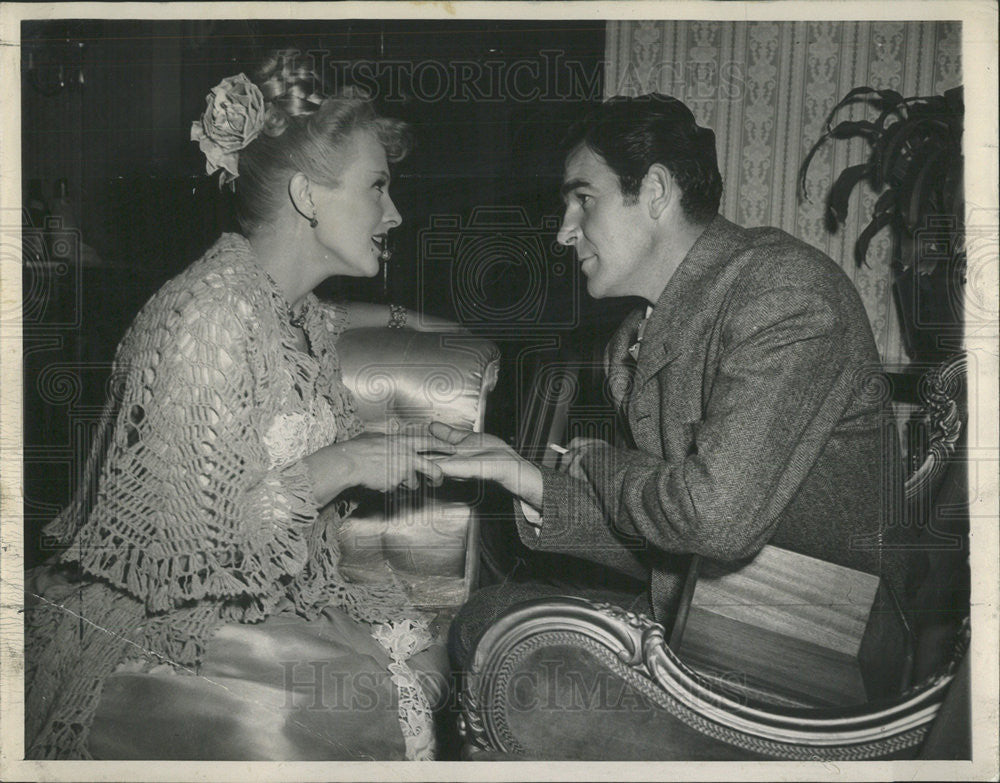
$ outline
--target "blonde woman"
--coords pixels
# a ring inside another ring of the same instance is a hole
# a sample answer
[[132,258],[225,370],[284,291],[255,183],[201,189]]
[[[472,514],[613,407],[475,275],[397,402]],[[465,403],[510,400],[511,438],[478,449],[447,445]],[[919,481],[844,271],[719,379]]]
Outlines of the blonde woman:
[[252,80],[241,74],[225,79],[212,90],[191,134],[224,184],[234,182],[242,233],[223,235],[205,255],[160,290],[141,310],[119,347],[114,368],[120,389],[88,464],[87,489],[45,532],[66,546],[58,561],[29,575],[27,624],[27,748],[32,758],[367,759],[433,759],[432,679],[418,674],[442,673],[445,657],[422,615],[407,605],[400,588],[351,584],[338,571],[337,527],[352,510],[349,492],[354,486],[383,491],[443,478],[419,436],[366,434],[341,379],[335,341],[345,326],[404,325],[406,312],[398,308],[329,306],[310,293],[328,276],[375,276],[386,253],[386,236],[402,220],[389,194],[391,165],[407,152],[407,128],[399,121],[378,117],[364,99],[317,95],[314,76],[272,56]]

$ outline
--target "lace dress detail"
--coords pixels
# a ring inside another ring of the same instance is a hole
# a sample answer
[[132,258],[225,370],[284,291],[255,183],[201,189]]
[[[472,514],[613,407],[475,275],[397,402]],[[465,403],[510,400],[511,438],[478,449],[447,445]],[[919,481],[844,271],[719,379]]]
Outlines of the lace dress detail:
[[[427,648],[432,642],[427,617],[411,609],[410,616],[372,624],[372,635],[392,659],[388,669],[398,694],[398,715],[408,760],[433,760],[435,755],[432,711],[427,698],[415,674],[406,662],[411,656]],[[307,394],[300,410],[287,410],[276,414],[264,437],[272,469],[294,462],[337,439],[337,418],[324,398]],[[352,612],[370,622],[371,618],[364,615],[361,605],[350,602]],[[308,313],[316,312],[316,307],[310,307]]]
[[143,307],[118,348],[113,374],[118,392],[105,409],[79,491],[70,506],[45,529],[47,537],[68,547],[60,558],[83,574],[83,581],[51,594],[27,596],[26,716],[27,758],[89,758],[85,743],[105,678],[128,660],[170,665],[179,671],[195,672],[209,639],[226,622],[258,622],[289,603],[306,619],[319,619],[326,607],[335,606],[371,628],[390,656],[408,759],[433,755],[427,700],[404,660],[428,646],[427,620],[409,605],[400,585],[357,585],[340,575],[336,531],[354,505],[343,499],[317,509],[302,456],[328,443],[356,436],[364,430],[342,380],[334,341],[346,324],[346,312],[310,299],[305,327],[310,352],[298,351],[282,293],[256,262],[246,238],[227,233],[198,261],[168,283]]
[[270,455],[270,467],[279,467],[293,462],[302,456],[311,453],[335,440],[336,427],[332,414],[327,406],[310,403],[309,411],[277,414],[265,434],[264,443]]
[[393,661],[388,668],[399,695],[398,715],[405,743],[407,760],[434,760],[435,754],[432,711],[423,690],[412,669],[404,662],[412,655],[426,648],[432,642],[426,623],[413,619],[405,619],[374,626],[373,636],[389,654]]

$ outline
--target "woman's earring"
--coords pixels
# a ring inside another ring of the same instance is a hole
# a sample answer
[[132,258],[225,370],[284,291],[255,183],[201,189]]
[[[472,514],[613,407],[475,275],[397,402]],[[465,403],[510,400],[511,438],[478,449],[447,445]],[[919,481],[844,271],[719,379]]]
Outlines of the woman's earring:
[[311,228],[316,228],[318,225],[318,221],[315,215],[309,219],[309,224]]

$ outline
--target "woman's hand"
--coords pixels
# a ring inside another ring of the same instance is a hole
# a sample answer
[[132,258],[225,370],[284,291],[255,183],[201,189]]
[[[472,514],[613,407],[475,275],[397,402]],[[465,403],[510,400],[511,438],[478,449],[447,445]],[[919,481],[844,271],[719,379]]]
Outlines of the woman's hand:
[[440,485],[445,475],[438,462],[426,455],[432,452],[442,455],[454,454],[454,447],[426,434],[385,434],[365,433],[349,440],[331,444],[304,458],[309,470],[317,503],[322,506],[349,487],[360,486],[382,492],[390,492],[399,487],[415,489],[420,486],[420,475],[425,476],[434,487]]
[[542,508],[542,479],[540,470],[534,464],[518,455],[507,443],[495,436],[452,427],[441,422],[431,422],[428,432],[446,446],[451,446],[455,451],[449,455],[433,458],[446,477],[465,479],[476,479],[496,482],[512,494],[536,508]]

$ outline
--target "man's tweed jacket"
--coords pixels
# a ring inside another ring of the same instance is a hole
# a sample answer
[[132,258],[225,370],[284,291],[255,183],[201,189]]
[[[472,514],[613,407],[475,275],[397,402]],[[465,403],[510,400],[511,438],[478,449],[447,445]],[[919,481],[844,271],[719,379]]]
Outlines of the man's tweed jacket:
[[[866,313],[851,281],[831,258],[778,229],[743,229],[717,216],[700,236],[670,280],[649,317],[632,385],[624,394],[633,449],[598,446],[587,451],[581,462],[587,482],[545,468],[541,531],[518,515],[520,537],[531,548],[583,557],[649,581],[654,617],[669,616],[690,552],[726,562],[751,557],[767,542],[885,577],[898,593],[902,588],[901,568],[883,559],[880,544],[898,504],[901,481],[896,431],[879,374],[881,367]],[[620,365],[638,319],[634,313],[619,329],[608,348],[611,367]]]

